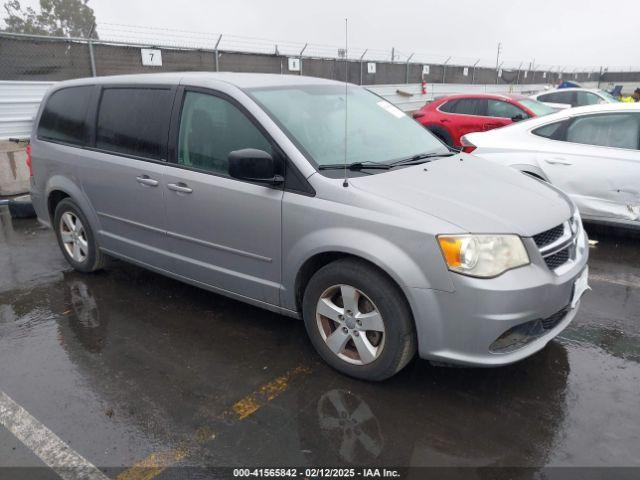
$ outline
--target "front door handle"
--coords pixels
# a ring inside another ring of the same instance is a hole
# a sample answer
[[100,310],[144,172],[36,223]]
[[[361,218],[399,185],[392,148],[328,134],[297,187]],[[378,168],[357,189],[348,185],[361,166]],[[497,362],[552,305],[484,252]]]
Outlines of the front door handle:
[[171,190],[174,191],[181,193],[189,194],[193,192],[194,191],[185,184],[181,183],[176,184],[172,183],[171,183],[166,186]]
[[555,158],[549,159],[545,159],[545,162],[552,165],[564,165],[568,166],[573,164],[572,163],[562,158],[556,157]]
[[153,179],[146,175],[144,175],[136,177],[137,182],[143,185],[154,187],[158,186],[159,182],[158,181]]

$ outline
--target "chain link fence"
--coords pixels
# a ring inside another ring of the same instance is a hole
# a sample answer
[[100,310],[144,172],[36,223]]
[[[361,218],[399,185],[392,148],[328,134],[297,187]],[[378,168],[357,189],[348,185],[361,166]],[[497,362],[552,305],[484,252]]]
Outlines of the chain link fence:
[[[51,37],[0,32],[0,80],[52,81],[99,75],[177,71],[227,71],[306,75],[339,80],[347,78],[349,82],[366,85],[380,85],[425,82],[429,84],[444,83],[477,84],[555,84],[563,77],[563,73],[537,69],[527,70],[520,68],[496,68],[445,63],[397,62],[364,59],[364,53],[359,59],[332,57],[322,57],[300,54],[242,52],[215,48],[182,47],[155,43],[146,44],[105,40]],[[566,79],[589,82],[600,80],[607,83],[618,81],[630,82],[640,80],[640,72],[607,72],[603,75],[598,71],[564,73]],[[162,61],[160,65],[152,66],[142,65],[142,51],[145,47],[160,50]],[[348,76],[345,75],[345,67],[348,63]]]

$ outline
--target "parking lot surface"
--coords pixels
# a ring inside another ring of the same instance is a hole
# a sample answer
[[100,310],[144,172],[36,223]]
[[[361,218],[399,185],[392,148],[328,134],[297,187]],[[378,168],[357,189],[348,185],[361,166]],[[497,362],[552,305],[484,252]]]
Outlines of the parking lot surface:
[[[114,260],[102,273],[85,275],[72,272],[60,254],[53,233],[32,220],[12,220],[0,206],[0,343],[0,413],[4,405],[5,421],[0,423],[0,467],[43,467],[29,472],[28,478],[58,478],[45,465],[66,445],[76,456],[111,479],[164,478],[177,466],[295,466],[360,465],[427,466],[640,466],[640,253],[638,239],[589,232],[598,243],[591,248],[591,287],[573,324],[542,352],[516,365],[494,369],[443,368],[418,359],[395,377],[383,383],[365,383],[339,375],[320,361],[308,340],[302,322],[273,314]],[[50,441],[48,450],[33,444],[34,435],[7,420],[8,403],[29,413],[34,428]]]

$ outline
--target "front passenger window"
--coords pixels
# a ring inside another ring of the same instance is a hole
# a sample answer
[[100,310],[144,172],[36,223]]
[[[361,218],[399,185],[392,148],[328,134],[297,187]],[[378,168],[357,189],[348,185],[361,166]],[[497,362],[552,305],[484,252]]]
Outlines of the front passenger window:
[[195,92],[187,92],[184,99],[180,125],[178,157],[178,163],[182,165],[221,174],[228,175],[228,157],[230,152],[237,150],[251,148],[262,150],[273,154],[271,145],[254,124],[235,106],[225,99],[212,95]]

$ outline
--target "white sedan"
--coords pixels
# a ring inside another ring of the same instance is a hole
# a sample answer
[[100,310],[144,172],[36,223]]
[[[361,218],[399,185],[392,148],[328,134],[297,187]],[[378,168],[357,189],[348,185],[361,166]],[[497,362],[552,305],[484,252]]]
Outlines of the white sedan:
[[607,103],[619,103],[619,100],[607,92],[599,89],[575,88],[564,88],[558,89],[543,91],[531,96],[531,98],[557,109],[561,109]]
[[549,182],[566,192],[575,201],[584,219],[594,222],[640,228],[640,104],[617,103],[588,106],[565,110],[546,116],[536,118],[491,131],[468,134],[461,139],[464,150],[478,156],[515,168]]

